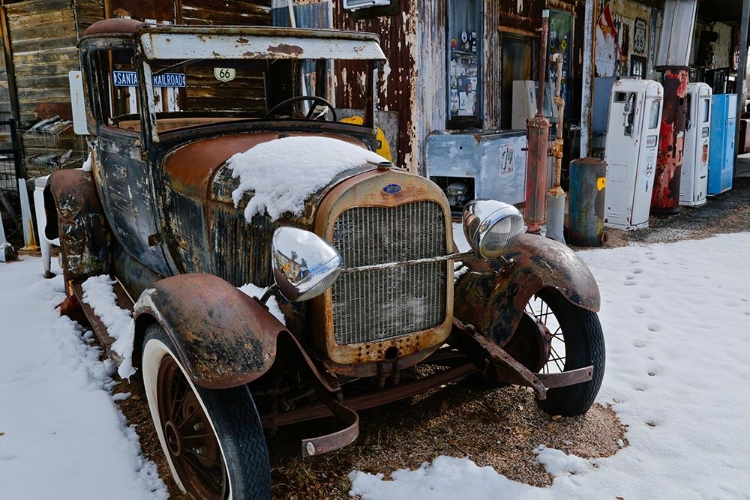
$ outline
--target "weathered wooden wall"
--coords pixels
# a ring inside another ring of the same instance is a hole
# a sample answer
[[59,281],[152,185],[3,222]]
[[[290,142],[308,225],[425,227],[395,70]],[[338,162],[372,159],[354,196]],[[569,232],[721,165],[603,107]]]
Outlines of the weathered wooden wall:
[[[270,25],[271,0],[248,1],[244,0],[157,0],[149,3],[139,0],[26,0],[2,5],[5,35],[0,41],[1,48],[3,39],[10,41],[8,48],[9,59],[0,58],[0,119],[12,119],[12,107],[17,107],[21,131],[39,120],[58,115],[64,120],[71,120],[68,72],[79,69],[77,43],[81,35],[89,25],[106,17],[123,17],[160,22],[195,24],[237,24]],[[23,152],[29,175],[41,174],[68,152],[72,151],[68,162],[76,167],[86,152],[85,140],[72,132],[72,127],[58,126],[44,132],[29,130],[23,133]],[[17,91],[15,102],[9,91],[9,81],[14,78]]]
[[51,103],[70,102],[69,93],[68,72],[79,68],[76,46],[79,35],[88,25],[103,17],[103,7],[101,3],[95,0],[36,0],[6,5],[5,10],[7,17],[12,53],[12,60],[18,91],[18,103],[21,122],[37,120],[37,105],[41,103]]
[[[6,39],[10,40],[10,59],[5,61],[0,108],[8,114],[14,104],[17,108],[21,131],[38,120],[58,116],[63,120],[71,119],[68,72],[79,68],[76,45],[81,33],[91,24],[103,17],[103,6],[100,0],[35,0],[5,5],[0,14],[5,17]],[[61,125],[45,132],[31,130],[23,133],[23,154],[28,175],[47,173],[51,165],[69,162],[79,164],[81,157],[85,155],[85,141],[73,133],[72,126]],[[16,92],[16,101],[11,103],[12,96],[7,91],[10,78],[15,78]]]

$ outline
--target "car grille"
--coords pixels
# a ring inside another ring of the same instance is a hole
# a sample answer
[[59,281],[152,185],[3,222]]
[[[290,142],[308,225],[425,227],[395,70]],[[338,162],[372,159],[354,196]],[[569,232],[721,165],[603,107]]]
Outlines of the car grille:
[[[345,274],[340,276],[332,288],[334,339],[340,345],[384,340],[431,328],[441,324],[445,320],[447,265],[445,261],[406,265],[402,264],[382,270]],[[349,209],[340,215],[334,225],[333,245],[341,254],[347,267],[399,262],[446,255],[446,220],[439,204],[427,200],[391,208],[375,207],[360,207]]]

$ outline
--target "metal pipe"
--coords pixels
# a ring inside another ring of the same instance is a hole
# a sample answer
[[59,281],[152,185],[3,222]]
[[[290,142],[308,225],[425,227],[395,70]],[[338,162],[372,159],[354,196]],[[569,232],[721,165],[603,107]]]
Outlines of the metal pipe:
[[563,64],[563,58],[561,52],[552,56],[551,61],[556,63],[556,81],[554,102],[558,110],[558,118],[556,139],[554,144],[552,153],[555,159],[554,180],[552,191],[558,192],[562,191],[561,186],[561,172],[564,140],[563,137],[563,128],[562,124],[564,115],[565,101],[561,94],[561,87]]

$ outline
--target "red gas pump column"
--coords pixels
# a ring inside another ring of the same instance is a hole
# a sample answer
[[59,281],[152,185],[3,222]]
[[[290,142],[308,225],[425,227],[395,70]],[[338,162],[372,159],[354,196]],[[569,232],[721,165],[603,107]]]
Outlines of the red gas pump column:
[[664,91],[663,110],[660,131],[660,138],[651,205],[651,214],[656,215],[673,215],[679,213],[679,206],[681,171],[683,160],[684,143],[686,122],[686,101],[688,81],[688,68],[682,67],[664,68],[664,78],[663,83]]
[[665,0],[663,15],[663,23],[657,55],[655,69],[663,72],[664,76],[662,84],[664,89],[663,108],[660,135],[659,151],[657,160],[650,213],[654,215],[673,215],[679,213],[679,202],[681,171],[683,158],[689,59],[695,24],[698,0]]
[[546,222],[546,198],[548,179],[549,151],[549,135],[550,123],[543,113],[544,91],[546,76],[546,62],[547,41],[549,26],[549,10],[544,9],[542,13],[542,20],[537,97],[537,111],[535,116],[527,121],[527,140],[528,146],[526,172],[526,201],[524,213],[524,219],[530,233],[538,233]]

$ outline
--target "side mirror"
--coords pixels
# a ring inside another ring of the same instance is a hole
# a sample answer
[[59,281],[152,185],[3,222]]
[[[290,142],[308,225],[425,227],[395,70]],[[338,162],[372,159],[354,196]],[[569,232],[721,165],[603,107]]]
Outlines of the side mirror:
[[463,214],[463,223],[464,233],[468,242],[474,251],[486,258],[497,258],[503,255],[517,240],[526,229],[522,215],[514,206],[494,200],[473,200],[466,205]]
[[293,302],[305,301],[319,295],[333,285],[343,267],[343,260],[339,253],[325,241],[313,233],[301,229],[290,227],[281,227],[276,230],[272,239],[272,266],[274,278],[279,290],[286,299]]

